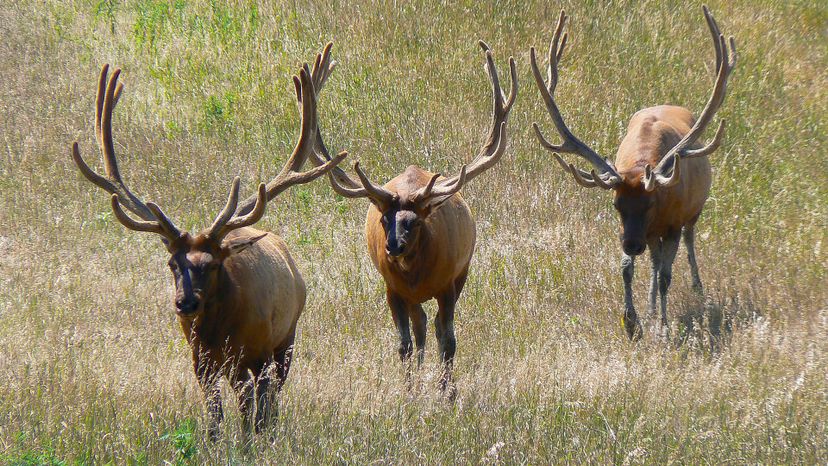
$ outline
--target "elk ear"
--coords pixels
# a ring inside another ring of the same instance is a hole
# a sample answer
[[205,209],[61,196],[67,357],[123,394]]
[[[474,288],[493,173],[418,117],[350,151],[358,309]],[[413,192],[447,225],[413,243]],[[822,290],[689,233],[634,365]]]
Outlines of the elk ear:
[[241,253],[243,251],[261,239],[268,235],[268,233],[264,233],[257,236],[242,238],[234,238],[226,241],[222,246],[227,252],[229,256]]

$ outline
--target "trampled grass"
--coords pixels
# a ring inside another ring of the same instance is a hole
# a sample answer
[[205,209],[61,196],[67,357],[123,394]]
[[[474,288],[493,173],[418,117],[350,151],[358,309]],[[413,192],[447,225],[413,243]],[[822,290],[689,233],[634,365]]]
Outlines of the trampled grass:
[[[546,48],[561,5],[572,15],[558,99],[572,129],[602,154],[611,156],[635,110],[666,102],[701,109],[712,81],[712,52],[699,5],[682,2],[364,2],[146,1],[1,2],[0,11],[0,118],[0,374],[0,463],[71,463],[550,463],[825,463],[828,459],[828,293],[825,286],[828,263],[828,10],[822,1],[736,1],[710,4],[725,33],[736,35],[740,57],[720,117],[729,119],[724,146],[713,156],[714,186],[699,227],[697,246],[705,297],[693,296],[682,246],[671,292],[671,340],[628,343],[619,322],[623,307],[616,220],[608,195],[576,187],[535,142],[530,122],[552,128],[529,74],[528,47]],[[298,121],[290,76],[331,39],[339,66],[322,94],[321,123],[332,150],[348,149],[376,179],[386,180],[412,163],[443,173],[455,172],[480,146],[489,118],[489,89],[476,39],[487,40],[503,73],[510,54],[519,62],[520,94],[510,120],[510,147],[501,164],[463,189],[478,222],[478,245],[457,315],[457,402],[450,405],[436,393],[436,345],[432,336],[413,390],[406,390],[380,277],[366,258],[362,228],[367,202],[338,199],[324,180],[294,189],[273,202],[260,227],[284,236],[308,283],[308,304],[300,321],[295,363],[281,399],[281,415],[274,429],[244,449],[232,394],[224,397],[229,416],[219,443],[205,440],[203,402],[173,313],[165,253],[155,238],[126,230],[112,217],[106,195],[82,178],[69,157],[70,143],[78,139],[83,155],[94,161],[93,110],[97,72],[103,62],[122,67],[125,87],[113,127],[123,174],[135,191],[159,203],[184,228],[205,226],[220,208],[233,176],[241,175],[245,193],[274,175],[296,140]],[[635,287],[638,310],[643,312],[650,267],[639,260]]]

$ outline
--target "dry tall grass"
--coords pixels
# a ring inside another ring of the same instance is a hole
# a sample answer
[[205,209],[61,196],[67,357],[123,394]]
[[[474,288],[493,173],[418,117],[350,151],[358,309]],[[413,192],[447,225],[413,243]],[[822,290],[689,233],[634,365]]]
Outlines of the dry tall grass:
[[[828,237],[828,9],[822,1],[735,1],[710,4],[724,31],[737,37],[741,56],[720,116],[729,119],[725,145],[713,158],[713,192],[699,226],[698,256],[706,291],[703,301],[692,294],[684,250],[677,261],[669,317],[674,326],[671,341],[628,342],[619,321],[623,307],[616,218],[607,195],[577,188],[551,161],[531,136],[530,122],[547,120],[528,71],[528,46],[546,47],[560,4],[538,2],[299,2],[175,0],[4,2],[0,6],[0,114],[3,149],[0,170],[0,462],[13,463],[237,463],[591,462],[602,463],[826,463],[828,452],[828,336]],[[274,204],[260,226],[284,235],[308,282],[309,302],[300,323],[295,365],[281,399],[281,418],[271,432],[246,449],[240,445],[238,414],[231,406],[222,441],[211,445],[203,436],[204,408],[172,310],[172,286],[158,239],[124,230],[110,214],[107,197],[80,177],[69,156],[70,142],[77,139],[88,156],[95,152],[92,124],[96,72],[105,61],[122,67],[126,88],[113,125],[123,172],[136,191],[157,202],[183,227],[204,226],[221,205],[232,176],[241,175],[247,192],[282,165],[299,127],[289,76],[330,39],[339,65],[320,104],[323,126],[332,149],[348,149],[386,179],[411,163],[450,173],[478,149],[489,115],[488,85],[476,39],[492,44],[499,64],[511,54],[518,60],[522,88],[509,125],[514,136],[501,166],[470,184],[464,193],[478,220],[479,243],[457,315],[459,398],[450,406],[435,391],[436,346],[432,336],[416,388],[406,391],[396,355],[396,337],[383,297],[383,285],[365,255],[361,226],[367,202],[337,199],[324,181],[291,191]],[[710,88],[712,56],[700,7],[682,2],[564,2],[571,17],[571,47],[564,62],[558,99],[572,128],[603,154],[612,155],[631,113],[645,106],[671,102],[700,110]],[[643,311],[649,271],[643,260],[636,277],[637,308]]]

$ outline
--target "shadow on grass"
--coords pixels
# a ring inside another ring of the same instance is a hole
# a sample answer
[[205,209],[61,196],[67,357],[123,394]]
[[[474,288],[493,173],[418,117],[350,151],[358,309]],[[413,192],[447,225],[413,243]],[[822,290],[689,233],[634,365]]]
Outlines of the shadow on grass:
[[752,325],[763,313],[751,296],[731,295],[724,291],[715,291],[701,295],[688,290],[676,295],[673,302],[677,304],[678,312],[671,323],[670,342],[676,349],[683,349],[700,352],[714,356],[726,349],[734,334],[739,329]]

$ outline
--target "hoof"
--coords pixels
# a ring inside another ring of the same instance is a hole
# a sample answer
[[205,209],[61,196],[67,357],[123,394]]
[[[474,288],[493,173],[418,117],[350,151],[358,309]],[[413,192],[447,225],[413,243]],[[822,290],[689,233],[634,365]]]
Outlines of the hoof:
[[626,332],[627,336],[631,341],[635,342],[641,339],[643,331],[639,320],[635,312],[625,312],[622,318],[622,324]]

